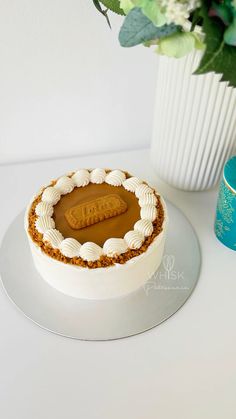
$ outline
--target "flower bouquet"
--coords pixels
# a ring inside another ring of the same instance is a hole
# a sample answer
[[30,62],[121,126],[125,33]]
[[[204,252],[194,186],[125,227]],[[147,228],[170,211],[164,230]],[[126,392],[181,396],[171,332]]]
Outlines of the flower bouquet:
[[194,74],[201,74],[212,72],[221,74],[221,81],[228,81],[230,86],[236,87],[236,0],[120,0],[92,0],[97,8],[106,18],[109,24],[108,10],[124,16],[124,21],[120,29],[119,38],[120,44],[124,47],[131,47],[140,44],[147,46],[154,46],[155,50],[160,54],[178,58],[182,57],[189,53],[194,49],[202,49],[202,57],[198,67]]

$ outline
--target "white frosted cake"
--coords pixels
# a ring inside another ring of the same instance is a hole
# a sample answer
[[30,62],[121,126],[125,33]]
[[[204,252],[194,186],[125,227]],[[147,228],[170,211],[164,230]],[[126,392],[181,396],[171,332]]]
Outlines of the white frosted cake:
[[145,182],[120,170],[110,170],[97,168],[92,170],[81,169],[61,177],[42,189],[32,200],[26,212],[25,221],[25,226],[35,267],[43,279],[53,287],[65,294],[78,298],[95,299],[104,299],[116,297],[127,294],[143,286],[159,267],[162,259],[166,234],[167,220],[166,208],[163,200],[158,193]]

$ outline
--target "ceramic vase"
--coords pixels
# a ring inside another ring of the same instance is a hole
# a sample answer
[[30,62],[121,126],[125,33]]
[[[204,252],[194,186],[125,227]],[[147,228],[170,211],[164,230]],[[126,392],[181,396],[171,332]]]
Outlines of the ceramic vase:
[[201,52],[196,51],[183,58],[177,59],[161,56],[159,59],[156,94],[156,99],[151,150],[151,158],[154,169],[161,178],[172,186],[185,190],[196,191],[203,190],[213,187],[219,180],[225,162],[232,153],[235,146],[236,128],[236,89],[229,87],[227,82],[220,82],[221,76],[214,73],[210,73],[203,75],[193,75],[201,58]]

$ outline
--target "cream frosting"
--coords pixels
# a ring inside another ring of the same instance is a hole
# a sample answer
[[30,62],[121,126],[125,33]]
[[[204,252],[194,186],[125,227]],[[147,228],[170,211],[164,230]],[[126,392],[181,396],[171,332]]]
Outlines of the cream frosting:
[[76,172],[75,173],[72,177],[72,179],[77,187],[82,187],[87,186],[90,181],[90,173],[85,169],[81,169]]
[[111,257],[113,257],[121,254],[126,252],[129,249],[125,240],[121,238],[111,238],[107,240],[106,241],[103,246],[103,253],[108,256]]
[[135,190],[135,195],[139,198],[141,198],[143,195],[153,193],[153,189],[152,189],[147,185],[143,183],[139,185],[138,185],[136,189]]
[[161,264],[164,248],[166,233],[165,223],[163,230],[149,246],[147,251],[121,265],[118,263],[110,267],[91,269],[85,268],[71,264],[63,263],[48,256],[34,243],[28,233],[28,226],[26,217],[26,232],[28,236],[29,242],[34,264],[37,271],[48,284],[61,292],[74,298],[96,300],[116,298],[135,291],[144,285],[149,278],[153,275]]
[[90,182],[96,184],[100,184],[104,182],[106,177],[106,173],[104,169],[100,168],[95,168],[97,169],[92,170],[90,174]]
[[136,189],[139,184],[141,184],[142,181],[136,177],[131,177],[127,179],[123,182],[123,187],[127,190],[131,192],[135,192]]
[[44,241],[49,242],[49,243],[53,248],[57,249],[61,246],[60,245],[64,238],[60,232],[56,229],[49,229],[44,233],[43,237]]
[[114,186],[121,186],[124,181],[126,178],[125,174],[122,171],[118,170],[113,170],[106,176],[105,181],[107,183]]
[[54,229],[55,225],[55,223],[53,219],[51,217],[47,216],[41,216],[40,218],[39,216],[35,222],[35,225],[38,232],[44,234],[47,230],[52,229]]
[[153,205],[146,205],[142,207],[140,212],[141,216],[141,219],[146,219],[152,221],[154,221],[157,216],[157,210],[155,206]]
[[83,244],[80,249],[79,256],[83,259],[87,261],[94,261],[98,260],[101,256],[103,252],[101,247],[93,242],[87,242]]
[[58,190],[59,190],[60,194],[62,194],[62,195],[70,193],[74,188],[75,186],[75,184],[72,179],[67,176],[61,176],[57,181],[54,187]]
[[55,187],[49,186],[43,192],[42,197],[42,201],[53,205],[57,204],[57,203],[60,199],[61,195],[60,193]]
[[128,232],[127,232],[124,237],[124,238],[127,243],[129,248],[132,249],[138,249],[141,247],[144,240],[144,235],[137,231],[133,230]]
[[53,205],[47,202],[42,201],[38,203],[35,209],[36,215],[39,216],[47,216],[51,217],[53,214],[54,210]]
[[134,226],[134,230],[137,231],[146,237],[150,237],[153,232],[153,225],[151,221],[147,219],[141,219],[137,221]]
[[156,205],[157,201],[157,198],[154,193],[147,193],[146,195],[146,193],[142,195],[139,200],[139,205],[142,207],[146,205]]
[[60,250],[63,255],[70,258],[77,257],[79,256],[81,245],[76,239],[72,238],[65,238],[60,244]]

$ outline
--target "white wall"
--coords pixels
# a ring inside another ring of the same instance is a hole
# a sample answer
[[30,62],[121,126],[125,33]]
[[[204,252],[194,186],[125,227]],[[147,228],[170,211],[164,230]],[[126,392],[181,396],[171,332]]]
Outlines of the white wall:
[[144,147],[149,144],[153,109],[157,57],[153,52],[141,46],[131,49],[124,49],[119,46],[117,33],[122,19],[113,14],[111,18],[114,31],[110,31],[103,16],[99,15],[90,0],[0,0],[0,163],[61,156],[66,156]]

